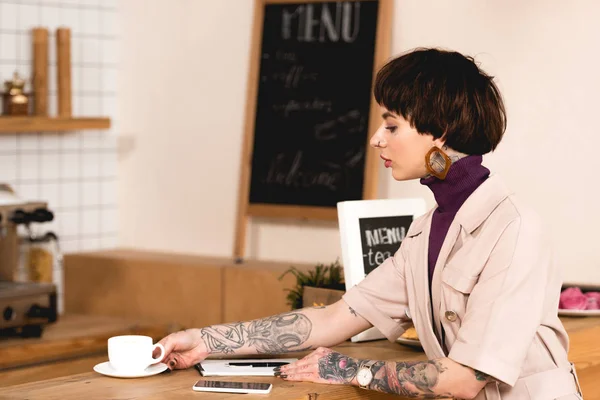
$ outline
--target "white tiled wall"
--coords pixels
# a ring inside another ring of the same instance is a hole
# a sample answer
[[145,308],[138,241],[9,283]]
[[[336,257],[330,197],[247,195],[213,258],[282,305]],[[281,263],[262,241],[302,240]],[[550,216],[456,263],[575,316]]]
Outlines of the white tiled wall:
[[70,252],[115,247],[117,237],[117,198],[116,189],[117,153],[116,142],[117,48],[119,35],[117,1],[97,0],[0,0],[0,84],[11,78],[15,70],[27,79],[31,79],[31,60],[32,56],[31,29],[36,26],[48,27],[50,36],[49,59],[49,110],[51,115],[56,115],[56,53],[55,33],[57,26],[71,27],[72,43],[72,103],[74,116],[107,116],[112,119],[112,130],[70,132],[66,133],[41,132],[30,134],[0,134],[0,183],[10,183],[20,196],[28,200],[44,200],[49,202],[49,207],[55,214],[55,221],[36,228],[40,231],[53,230],[59,236],[64,252]]

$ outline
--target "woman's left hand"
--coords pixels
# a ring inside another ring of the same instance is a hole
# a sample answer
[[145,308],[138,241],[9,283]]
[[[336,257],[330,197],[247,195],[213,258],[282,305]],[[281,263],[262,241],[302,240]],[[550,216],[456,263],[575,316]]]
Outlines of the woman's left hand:
[[356,382],[355,378],[359,367],[358,360],[344,355],[327,348],[320,347],[305,357],[293,363],[282,366],[276,371],[275,375],[290,381],[303,381],[330,384],[351,384]]

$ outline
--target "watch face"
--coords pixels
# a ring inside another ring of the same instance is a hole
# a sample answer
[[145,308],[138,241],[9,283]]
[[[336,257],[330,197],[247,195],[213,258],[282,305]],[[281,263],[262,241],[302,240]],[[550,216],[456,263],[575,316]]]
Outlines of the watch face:
[[364,386],[368,385],[371,382],[372,378],[372,373],[369,368],[362,368],[358,371],[357,376],[357,380],[359,384],[359,385]]

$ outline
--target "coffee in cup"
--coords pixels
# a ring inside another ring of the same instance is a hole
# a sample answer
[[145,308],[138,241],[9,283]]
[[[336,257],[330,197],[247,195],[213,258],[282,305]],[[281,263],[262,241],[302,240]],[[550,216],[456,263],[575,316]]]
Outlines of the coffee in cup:
[[[125,335],[121,336],[115,336],[108,339],[108,354],[111,367],[117,371],[127,374],[143,372],[148,367],[153,364],[160,362],[165,354],[165,350],[161,343],[153,344],[152,338],[148,336],[136,335]],[[155,348],[160,348],[160,355],[156,358],[152,357]]]

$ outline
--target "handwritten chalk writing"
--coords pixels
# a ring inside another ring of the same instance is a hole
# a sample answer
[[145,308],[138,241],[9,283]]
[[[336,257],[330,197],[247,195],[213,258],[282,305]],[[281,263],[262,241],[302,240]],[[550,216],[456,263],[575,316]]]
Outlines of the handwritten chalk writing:
[[304,101],[290,100],[285,103],[275,104],[272,107],[274,111],[282,111],[287,118],[290,113],[304,111],[321,111],[329,113],[332,109],[332,101],[322,100],[318,98],[313,99]]
[[290,67],[287,71],[281,72],[277,72],[272,75],[273,80],[283,82],[285,88],[297,88],[301,82],[308,81],[317,81],[318,73],[314,72],[312,73],[308,72],[304,72],[304,66],[300,65],[295,65]]
[[323,141],[335,139],[341,134],[350,134],[363,132],[365,127],[365,119],[361,114],[359,110],[352,110],[333,119],[331,119],[315,125],[315,130],[314,135],[317,140]]
[[368,246],[371,247],[376,246],[382,244],[393,244],[400,243],[405,238],[406,234],[406,229],[403,227],[394,227],[392,228],[380,228],[373,230],[369,230],[365,231]]
[[351,150],[346,152],[345,155],[346,160],[344,164],[347,168],[351,168],[356,167],[359,163],[363,161],[365,153],[365,151],[364,146],[360,148]]
[[264,183],[271,184],[277,184],[289,187],[304,188],[317,187],[322,187],[335,192],[342,183],[343,179],[341,167],[333,163],[324,163],[325,170],[315,171],[307,170],[303,164],[303,152],[298,150],[289,164],[288,159],[285,154],[281,153],[277,155],[270,165],[267,176],[264,180]]
[[[346,0],[328,1],[267,1],[261,11],[262,30],[257,49],[259,56],[255,101],[252,114],[253,122],[252,146],[249,150],[250,166],[249,203],[254,204],[287,204],[335,208],[338,201],[361,199],[371,177],[371,170],[365,168],[365,159],[370,150],[368,144],[375,51],[377,47],[380,5],[378,1]],[[373,261],[376,251],[386,249],[373,247]]]
[[373,250],[369,249],[368,253],[363,255],[364,258],[367,258],[368,266],[372,269],[377,266],[379,265],[388,258],[392,256],[392,252],[388,251],[379,251],[373,252]]
[[413,219],[411,215],[392,215],[379,217],[359,218],[359,224],[363,259],[363,263],[365,274],[370,273],[389,257],[393,256],[400,247],[402,242],[405,238]]
[[288,40],[292,38],[294,27],[297,30],[296,39],[301,42],[312,42],[316,41],[323,42],[329,41],[334,42],[338,42],[341,40],[347,43],[351,43],[355,41],[360,31],[360,2],[338,2],[333,6],[335,11],[331,11],[329,3],[320,5],[320,16],[319,11],[315,9],[316,5],[310,4],[297,6],[293,11],[283,10],[282,17],[282,35],[283,39]]
[[276,59],[280,61],[286,61],[290,62],[295,63],[298,61],[296,53],[294,52],[285,51],[277,50],[276,53]]

